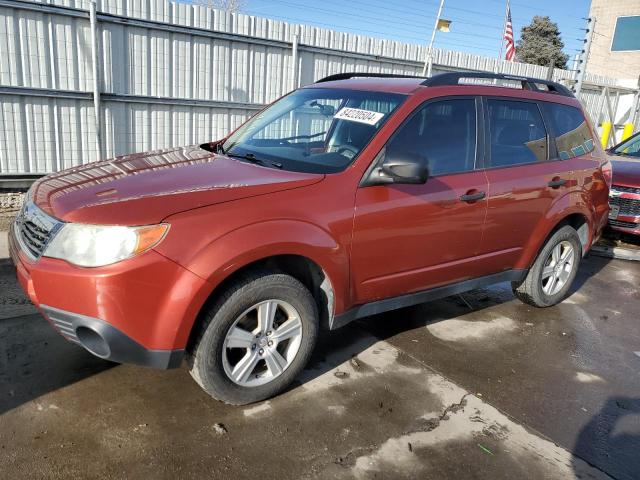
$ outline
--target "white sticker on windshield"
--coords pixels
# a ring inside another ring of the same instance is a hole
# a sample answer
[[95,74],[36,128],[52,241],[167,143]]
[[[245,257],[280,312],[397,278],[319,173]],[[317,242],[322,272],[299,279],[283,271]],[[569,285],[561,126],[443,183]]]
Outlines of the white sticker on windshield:
[[351,121],[368,124],[369,125],[375,125],[378,121],[384,117],[384,113],[353,108],[349,108],[345,107],[340,110],[335,116],[334,118],[338,119]]

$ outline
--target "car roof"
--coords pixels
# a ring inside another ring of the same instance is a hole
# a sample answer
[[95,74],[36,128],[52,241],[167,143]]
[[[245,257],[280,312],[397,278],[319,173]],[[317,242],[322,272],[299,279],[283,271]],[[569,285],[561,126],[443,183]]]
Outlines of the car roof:
[[[552,81],[540,79],[503,74],[497,74],[486,72],[465,71],[440,74],[429,78],[402,75],[379,73],[362,73],[358,72],[335,74],[321,79],[303,88],[329,88],[372,91],[410,95],[425,88],[442,88],[441,95],[459,95],[463,94],[480,95],[495,95],[543,100],[573,105],[580,105],[571,91],[563,85]],[[502,80],[521,85],[521,88],[506,85],[494,84],[495,80]],[[464,78],[485,80],[485,83],[459,83]]]
[[384,77],[356,77],[342,80],[328,81],[316,83],[309,85],[304,88],[329,88],[344,89],[359,90],[405,94],[410,94],[422,87],[421,84],[425,78]]

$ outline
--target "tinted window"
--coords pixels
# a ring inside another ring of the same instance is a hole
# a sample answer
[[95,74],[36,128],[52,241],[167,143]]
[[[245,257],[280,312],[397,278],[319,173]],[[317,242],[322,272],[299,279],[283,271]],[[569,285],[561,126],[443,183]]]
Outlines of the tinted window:
[[457,99],[436,102],[428,104],[415,113],[408,122],[401,126],[387,146],[386,153],[388,157],[415,157],[422,158],[429,168],[430,175],[440,175],[473,170],[475,165],[476,143],[476,111],[474,99]]
[[505,166],[538,162],[547,160],[547,136],[543,121],[537,104],[529,102],[496,100],[488,99],[490,143],[490,166]]
[[628,16],[624,17],[617,17],[616,26],[612,43],[611,48],[612,51],[639,51],[640,49],[640,27],[640,16]]
[[574,107],[563,105],[548,103],[544,103],[543,107],[552,125],[552,129],[555,135],[555,140],[559,159],[567,159],[586,154],[594,150],[594,140],[585,118],[580,110]]

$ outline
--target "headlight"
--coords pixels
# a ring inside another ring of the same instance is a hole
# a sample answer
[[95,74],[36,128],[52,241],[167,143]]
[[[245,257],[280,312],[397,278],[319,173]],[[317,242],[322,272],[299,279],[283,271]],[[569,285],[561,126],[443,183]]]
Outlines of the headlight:
[[87,225],[83,224],[66,223],[47,246],[42,256],[62,259],[79,266],[88,267],[95,267],[109,265],[144,252],[160,242],[168,230],[169,225],[164,224],[136,227]]

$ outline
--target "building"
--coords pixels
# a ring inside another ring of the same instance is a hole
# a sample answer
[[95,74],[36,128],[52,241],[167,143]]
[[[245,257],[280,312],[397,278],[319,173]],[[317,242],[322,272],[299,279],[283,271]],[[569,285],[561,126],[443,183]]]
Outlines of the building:
[[595,30],[592,40],[591,49],[586,68],[587,72],[616,78],[624,81],[628,86],[633,87],[637,86],[640,75],[640,0],[592,0],[589,16],[595,20]]

